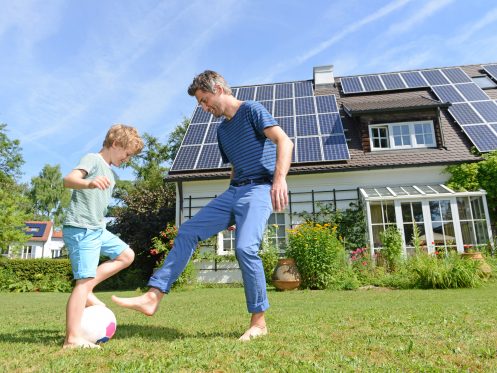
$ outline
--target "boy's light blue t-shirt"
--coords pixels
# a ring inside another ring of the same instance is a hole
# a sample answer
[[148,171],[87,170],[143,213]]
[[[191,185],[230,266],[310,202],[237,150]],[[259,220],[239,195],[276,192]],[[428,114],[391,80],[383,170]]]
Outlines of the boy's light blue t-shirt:
[[109,164],[97,153],[91,153],[84,156],[79,163],[74,169],[80,169],[87,172],[85,179],[93,179],[99,176],[105,176],[111,181],[111,186],[104,190],[96,189],[87,189],[73,190],[70,204],[67,210],[64,225],[93,229],[105,228],[106,224],[104,219],[107,213],[108,206],[111,200],[113,190],[117,176],[114,172]]

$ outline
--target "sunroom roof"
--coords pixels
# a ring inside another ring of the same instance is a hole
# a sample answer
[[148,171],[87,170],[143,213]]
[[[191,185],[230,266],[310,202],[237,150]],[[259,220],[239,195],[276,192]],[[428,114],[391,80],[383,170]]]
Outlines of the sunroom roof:
[[360,191],[363,197],[367,200],[372,200],[376,199],[379,200],[403,198],[415,198],[438,197],[445,195],[463,195],[476,194],[480,195],[484,193],[483,191],[475,192],[456,192],[443,184],[426,184],[422,185],[394,186],[368,187],[360,188]]

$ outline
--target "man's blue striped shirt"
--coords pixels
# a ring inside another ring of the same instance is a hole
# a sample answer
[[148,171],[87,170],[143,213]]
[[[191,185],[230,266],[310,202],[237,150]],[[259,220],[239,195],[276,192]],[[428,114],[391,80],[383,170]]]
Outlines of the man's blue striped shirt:
[[266,109],[263,105],[255,101],[244,101],[230,121],[225,118],[218,128],[217,133],[219,147],[224,163],[231,163],[234,169],[234,174],[233,181],[237,182],[248,179],[255,179],[263,177],[273,177],[276,160],[276,145],[264,135],[264,129],[278,124],[276,121]]

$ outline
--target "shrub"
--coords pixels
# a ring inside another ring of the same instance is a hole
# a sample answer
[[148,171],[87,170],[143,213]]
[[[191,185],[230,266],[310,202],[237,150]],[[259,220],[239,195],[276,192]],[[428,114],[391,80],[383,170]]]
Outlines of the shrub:
[[311,222],[305,222],[289,232],[289,246],[286,252],[287,257],[294,259],[301,276],[301,288],[324,289],[331,287],[339,282],[338,272],[346,268],[345,252],[342,242],[337,238],[336,227],[331,227],[327,224],[322,225]]
[[19,260],[14,259],[10,260],[0,261],[0,291],[23,292],[35,291],[68,292],[72,291],[72,272],[69,260],[65,259],[56,260],[52,259],[29,259]]
[[402,251],[402,237],[400,231],[394,226],[390,226],[384,231],[380,233],[380,237],[383,247],[381,251],[381,256],[385,259],[388,271],[395,271],[398,266],[400,262]]
[[421,288],[446,289],[447,288],[472,288],[481,285],[482,281],[482,274],[480,268],[481,263],[477,261],[462,259],[458,253],[450,252],[445,258],[439,258],[435,255],[431,255],[423,252],[420,252],[411,259],[409,264],[411,269],[415,276],[413,286]]
[[272,283],[272,276],[279,259],[279,253],[275,241],[270,238],[271,231],[273,227],[268,227],[265,231],[261,246],[259,253],[260,258],[261,258],[264,270],[267,285]]

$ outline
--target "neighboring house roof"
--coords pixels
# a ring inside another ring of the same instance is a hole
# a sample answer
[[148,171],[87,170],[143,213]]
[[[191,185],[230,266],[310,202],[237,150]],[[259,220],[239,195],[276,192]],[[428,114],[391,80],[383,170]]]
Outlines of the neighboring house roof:
[[25,221],[26,229],[26,234],[31,236],[29,241],[37,241],[44,242],[48,241],[49,236],[53,225],[51,221]]
[[[350,159],[330,161],[292,163],[289,174],[313,173],[383,168],[416,167],[435,165],[446,165],[477,161],[482,159],[470,151],[473,145],[464,131],[466,127],[458,125],[450,111],[451,102],[438,98],[432,83],[414,88],[391,89],[354,93],[344,93],[341,77],[334,77],[334,84],[314,86],[313,95],[317,97],[322,95],[335,96],[346,138]],[[382,115],[398,114],[415,116],[416,112],[425,112],[437,119],[437,148],[427,148],[372,151],[368,148],[367,130],[364,126],[364,122],[373,123],[381,122]],[[173,181],[208,179],[220,179],[229,177],[231,169],[221,164],[219,167],[210,169],[197,169],[171,170],[166,180]],[[467,65],[448,69],[458,73],[462,70],[466,80],[470,77],[484,74],[483,65]],[[490,103],[497,98],[497,89],[489,89],[485,91]],[[214,121],[207,120],[211,124],[205,126],[205,131],[210,130]],[[254,86],[258,91],[268,84]],[[294,85],[302,85],[306,81],[296,81]],[[197,106],[194,116],[201,114]],[[199,131],[200,124],[194,128]],[[236,90],[241,87],[232,87]]]
[[62,239],[63,237],[63,233],[61,229],[57,228],[55,228],[52,235],[52,239],[55,238],[57,238]]

